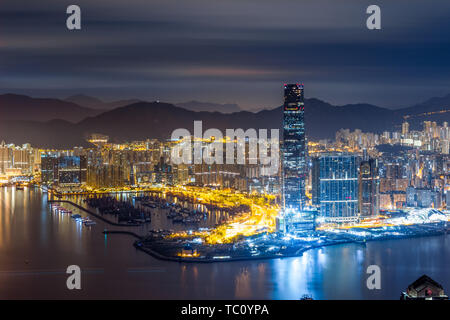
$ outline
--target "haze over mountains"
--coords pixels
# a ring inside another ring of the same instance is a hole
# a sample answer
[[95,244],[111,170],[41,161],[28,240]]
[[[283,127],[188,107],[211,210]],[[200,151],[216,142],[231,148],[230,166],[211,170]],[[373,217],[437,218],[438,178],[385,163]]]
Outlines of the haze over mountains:
[[228,103],[229,104],[222,104],[206,102],[202,102],[193,100],[193,101],[186,102],[182,103],[178,103],[175,105],[185,109],[193,111],[206,111],[213,112],[215,111],[223,113],[230,113],[242,111],[242,109],[238,106],[240,105]]
[[[74,146],[89,146],[85,139],[90,133],[101,133],[109,135],[112,141],[119,142],[151,138],[168,139],[174,129],[185,128],[193,132],[193,120],[203,120],[203,130],[210,128],[218,128],[224,132],[226,128],[261,129],[281,128],[282,118],[282,108],[278,107],[271,110],[264,110],[256,112],[240,111],[230,113],[186,110],[192,108],[222,107],[226,105],[193,102],[177,105],[160,102],[145,102],[137,100],[123,100],[115,102],[104,102],[95,98],[81,95],[70,97],[66,100],[52,99],[39,99],[21,95],[6,94],[0,96],[0,140],[18,144],[29,142],[34,146],[60,148],[70,148]],[[398,130],[405,116],[413,129],[420,128],[424,120],[441,122],[446,121],[450,122],[450,94],[443,97],[432,98],[413,106],[395,110],[388,109],[364,103],[336,106],[315,98],[305,99],[305,119],[308,138],[312,140],[328,138],[333,139],[336,131],[341,128],[360,129],[366,132],[380,132]],[[236,105],[229,110],[240,107]]]
[[[78,105],[84,107],[104,111],[108,111],[120,107],[128,105],[139,102],[142,100],[134,99],[127,99],[109,102],[105,102],[98,98],[86,95],[80,94],[76,94],[78,95],[73,95],[66,98],[64,100]],[[221,104],[219,103],[204,102],[193,100],[186,102],[182,102],[173,104],[187,110],[196,111],[218,112],[225,113],[230,113],[242,111],[239,105],[232,103]]]
[[78,95],[74,95],[66,98],[65,101],[71,102],[87,108],[96,109],[104,111],[110,110],[116,108],[134,103],[141,102],[137,99],[131,99],[114,101],[110,102],[105,102],[95,97],[79,94]]

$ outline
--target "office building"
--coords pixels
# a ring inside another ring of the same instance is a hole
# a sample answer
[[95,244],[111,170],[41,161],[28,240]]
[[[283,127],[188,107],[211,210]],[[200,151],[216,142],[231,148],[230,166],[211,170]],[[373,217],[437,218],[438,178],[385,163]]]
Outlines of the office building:
[[356,221],[358,210],[358,159],[356,155],[343,153],[336,153],[334,154],[324,155],[320,157],[320,172],[319,176],[320,192],[320,214],[323,219],[328,222],[342,223]]
[[283,204],[285,209],[301,210],[306,206],[305,183],[307,172],[306,155],[307,157],[304,117],[304,86],[301,84],[285,84],[284,89],[283,124],[282,166],[283,166],[282,176],[283,190]]
[[360,165],[359,176],[359,181],[358,185],[359,189],[359,194],[358,198],[359,204],[359,212],[361,217],[375,216],[379,214],[379,179],[377,163],[374,159],[367,159],[369,160],[362,161]]

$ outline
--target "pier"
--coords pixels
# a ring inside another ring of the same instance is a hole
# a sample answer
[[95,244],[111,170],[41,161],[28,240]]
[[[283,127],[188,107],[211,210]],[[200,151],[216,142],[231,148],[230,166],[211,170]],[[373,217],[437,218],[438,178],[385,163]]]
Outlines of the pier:
[[133,227],[142,226],[142,224],[128,224],[114,222],[109,220],[98,214],[79,205],[71,201],[67,200],[48,200],[49,203],[67,203],[87,213],[104,222],[108,224],[113,226],[124,227]]

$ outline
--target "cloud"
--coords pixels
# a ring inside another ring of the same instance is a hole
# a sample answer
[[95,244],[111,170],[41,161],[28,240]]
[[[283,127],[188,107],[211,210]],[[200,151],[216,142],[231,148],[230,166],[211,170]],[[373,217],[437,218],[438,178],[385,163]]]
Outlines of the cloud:
[[436,1],[431,4],[421,1],[379,1],[382,11],[382,31],[370,31],[365,28],[365,9],[371,2],[365,1],[229,0],[225,1],[181,0],[157,1],[131,0],[125,3],[121,1],[77,1],[82,9],[82,31],[70,32],[65,27],[65,8],[70,2],[45,0],[38,2],[12,1],[0,4],[0,86],[5,89],[26,89],[43,94],[56,94],[85,91],[105,96],[128,97],[132,95],[142,99],[162,98],[171,101],[194,99],[222,102],[236,102],[245,107],[269,107],[281,104],[281,86],[283,82],[300,81],[305,82],[307,95],[326,99],[334,103],[367,102],[388,106],[404,105],[436,95],[446,94],[450,79],[450,65],[448,58],[450,51],[450,23],[445,13],[450,7],[449,1]]

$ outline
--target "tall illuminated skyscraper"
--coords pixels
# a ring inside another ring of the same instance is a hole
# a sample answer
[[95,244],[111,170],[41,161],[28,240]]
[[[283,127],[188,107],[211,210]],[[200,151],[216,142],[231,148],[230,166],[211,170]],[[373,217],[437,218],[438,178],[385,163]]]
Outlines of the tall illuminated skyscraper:
[[307,173],[307,165],[306,158],[307,154],[306,143],[304,117],[304,88],[303,84],[284,84],[283,129],[283,137],[282,158],[283,172],[282,176],[283,190],[283,203],[285,209],[291,208],[301,210],[305,207],[306,198],[305,193],[305,181]]
[[409,123],[405,121],[402,124],[402,135],[407,136],[409,132]]

